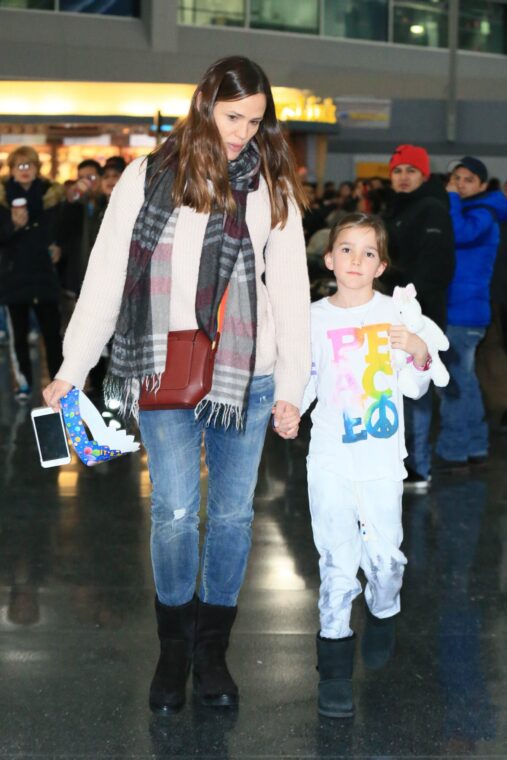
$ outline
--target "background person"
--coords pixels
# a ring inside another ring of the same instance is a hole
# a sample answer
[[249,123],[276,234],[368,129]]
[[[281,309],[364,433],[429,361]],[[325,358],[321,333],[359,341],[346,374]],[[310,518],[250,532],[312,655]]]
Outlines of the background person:
[[101,171],[101,187],[102,197],[101,199],[104,210],[111,197],[112,192],[114,189],[127,165],[125,159],[121,156],[111,156],[106,161]]
[[102,169],[100,163],[92,159],[86,159],[79,164],[77,169],[78,181],[66,188],[66,200],[63,204],[58,239],[62,252],[62,261],[60,267],[63,290],[70,300],[67,309],[69,318],[81,289],[91,251],[95,242],[102,219],[105,204],[102,191]]
[[440,431],[437,439],[436,452],[440,458],[439,467],[444,470],[459,470],[475,464],[481,464],[487,459],[489,448],[489,434],[480,387],[475,368],[476,351],[491,320],[490,285],[500,239],[499,225],[507,219],[507,200],[501,191],[487,191],[488,172],[484,163],[476,157],[466,156],[452,164],[452,171],[448,187],[451,214],[456,246],[456,270],[448,291],[447,330],[450,346],[445,358],[452,382],[443,390],[440,411]]
[[[60,398],[74,385],[80,387],[115,328],[109,380],[128,410],[137,404],[140,384],[154,379],[165,367],[168,330],[203,329],[212,339],[215,335],[218,307],[227,288],[227,302],[211,392],[197,409],[140,411],[139,421],[153,485],[151,549],[156,590],[155,604],[161,652],[150,690],[150,707],[162,715],[182,708],[191,660],[198,697],[204,705],[231,706],[238,702],[238,689],[227,668],[225,657],[250,550],[253,497],[267,423],[274,411],[274,425],[282,437],[295,436],[300,405],[310,366],[309,325],[309,288],[300,206],[306,199],[276,117],[270,85],[261,67],[248,59],[235,56],[219,60],[206,71],[192,98],[189,112],[148,163],[141,158],[130,163],[112,194],[91,258],[82,292],[64,340],[64,361],[57,378],[44,392],[46,403],[58,409]],[[199,554],[200,454],[203,435],[209,474],[206,534],[201,558]],[[201,581],[197,598],[194,591],[200,563]]]
[[55,243],[58,214],[63,195],[61,186],[39,176],[40,162],[37,152],[30,146],[21,146],[13,151],[7,159],[11,177],[4,183],[0,183],[0,303],[7,306],[12,331],[11,340],[12,367],[15,380],[15,396],[18,401],[26,401],[31,394],[33,378],[29,351],[30,309],[34,310],[43,337],[50,378],[54,377],[62,361],[62,342],[60,332],[60,287],[55,265],[61,253]]
[[[393,266],[388,274],[387,283],[390,291],[395,285],[405,286],[411,282],[415,285],[417,296],[424,314],[433,320],[445,331],[447,291],[453,275],[455,262],[453,229],[449,213],[449,203],[445,189],[440,180],[430,175],[430,159],[425,149],[419,146],[399,145],[390,159],[390,172],[393,195],[384,216],[389,238],[389,251]],[[432,393],[428,393],[416,401],[405,398],[406,439],[408,452],[407,467],[408,476],[405,482],[405,488],[423,492],[429,487],[431,464],[430,432],[433,406]]]
[[[492,304],[494,311],[493,321],[496,325],[499,342],[506,356],[507,356],[507,220],[500,224],[500,240],[491,283],[491,292]],[[507,431],[507,408],[501,415],[500,423],[502,431]]]
[[[114,188],[117,184],[126,166],[125,160],[120,156],[114,156],[107,159],[101,174],[101,194],[96,201],[96,209],[97,219],[102,221]],[[103,404],[103,385],[107,372],[111,347],[111,341],[109,341],[102,351],[101,356],[97,364],[90,370],[87,387],[87,395],[99,406]]]

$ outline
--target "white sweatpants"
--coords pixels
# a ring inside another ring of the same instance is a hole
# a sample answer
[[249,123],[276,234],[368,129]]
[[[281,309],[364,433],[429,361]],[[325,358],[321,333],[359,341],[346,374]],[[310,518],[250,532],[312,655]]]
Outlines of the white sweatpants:
[[367,579],[365,598],[371,613],[379,618],[388,618],[400,611],[400,592],[406,558],[399,548],[403,538],[401,518],[403,481],[386,480],[356,481],[345,479],[333,472],[331,459],[326,461],[317,456],[308,456],[308,488],[314,541],[320,556],[319,564],[321,580],[319,602],[321,637],[337,639],[352,635],[350,624],[352,601],[363,591],[356,574],[361,566]]

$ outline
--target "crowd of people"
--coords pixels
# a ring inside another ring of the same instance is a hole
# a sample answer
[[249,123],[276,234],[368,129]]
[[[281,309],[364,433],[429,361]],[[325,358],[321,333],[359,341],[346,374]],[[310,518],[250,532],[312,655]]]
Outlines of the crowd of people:
[[[232,55],[209,66],[196,89],[187,115],[148,160],[136,159],[126,168],[120,158],[80,163],[76,180],[61,187],[40,177],[36,151],[22,146],[9,156],[10,174],[0,194],[0,303],[7,307],[13,342],[12,361],[17,401],[29,398],[32,380],[28,343],[30,309],[34,311],[42,333],[51,380],[42,397],[56,411],[72,386],[99,392],[108,363],[106,387],[118,395],[123,413],[137,417],[153,485],[151,547],[155,592],[154,604],[160,650],[149,692],[150,709],[167,716],[183,708],[191,668],[196,696],[205,706],[229,708],[237,706],[240,692],[225,660],[250,551],[254,493],[267,425],[284,440],[297,436],[301,414],[313,405],[308,479],[313,535],[320,557],[320,627],[316,637],[319,713],[337,719],[354,715],[352,680],[356,634],[350,626],[352,603],[362,590],[356,574],[361,566],[367,578],[365,620],[361,649],[366,667],[383,667],[392,654],[406,556],[400,550],[403,482],[421,492],[430,486],[432,456],[430,433],[434,403],[429,388],[433,360],[430,344],[399,321],[393,288],[413,284],[424,313],[447,335],[451,347],[444,358],[451,380],[440,394],[440,423],[436,446],[438,467],[454,471],[485,463],[489,452],[488,429],[475,369],[475,353],[491,319],[490,288],[496,263],[496,291],[504,293],[505,250],[501,250],[501,227],[507,220],[507,200],[480,159],[467,155],[454,162],[445,178],[431,175],[429,155],[422,146],[399,145],[389,160],[389,182],[376,178],[326,185],[321,196],[311,183],[302,183],[277,119],[270,84],[262,68],[249,59]],[[173,361],[167,336],[195,330],[216,353],[211,386],[197,402],[143,407],[143,395],[158,387]],[[201,446],[204,441],[208,473],[205,544],[199,544]],[[310,306],[309,280],[324,276],[334,281],[334,291]],[[413,391],[403,390],[400,376],[406,369]],[[402,353],[402,367],[394,368],[394,351]],[[67,327],[62,350],[62,303]],[[408,457],[405,470],[405,419]]]

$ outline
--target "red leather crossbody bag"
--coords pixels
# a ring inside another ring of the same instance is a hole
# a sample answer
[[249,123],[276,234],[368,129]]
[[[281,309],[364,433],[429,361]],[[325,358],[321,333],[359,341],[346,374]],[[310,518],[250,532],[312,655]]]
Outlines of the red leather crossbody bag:
[[210,392],[212,385],[214,365],[223,322],[228,291],[227,289],[222,299],[218,313],[218,332],[213,342],[202,329],[175,331],[168,332],[166,364],[160,380],[160,386],[155,390],[148,390],[144,382],[141,388],[139,403],[139,408],[144,411],[155,410],[192,409]]
[[161,376],[160,385],[157,390],[147,390],[146,385],[142,385],[139,402],[140,409],[144,411],[174,409],[190,409],[195,407],[211,390],[215,358],[219,340],[219,333],[213,343],[201,329],[192,330],[174,331],[168,333],[166,366]]

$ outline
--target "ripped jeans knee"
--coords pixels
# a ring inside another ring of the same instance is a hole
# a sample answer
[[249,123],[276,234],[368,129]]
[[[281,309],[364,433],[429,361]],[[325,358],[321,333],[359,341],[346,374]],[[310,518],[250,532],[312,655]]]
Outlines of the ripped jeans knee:
[[158,598],[164,604],[174,606],[184,604],[192,598],[195,588],[199,565],[199,523],[198,512],[187,507],[159,508],[154,503],[152,510],[151,548],[154,578]]

